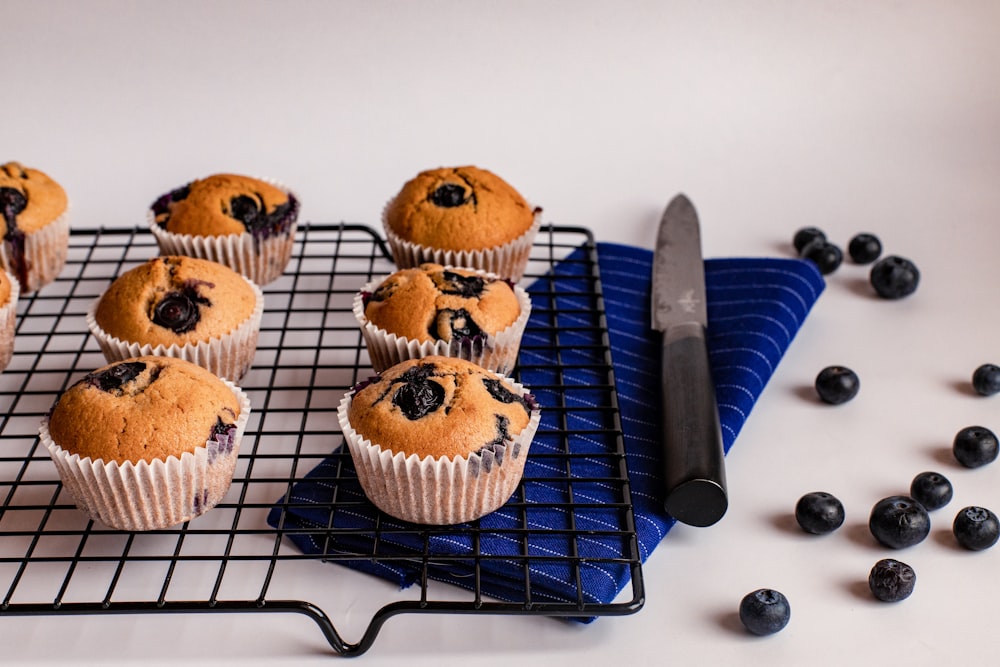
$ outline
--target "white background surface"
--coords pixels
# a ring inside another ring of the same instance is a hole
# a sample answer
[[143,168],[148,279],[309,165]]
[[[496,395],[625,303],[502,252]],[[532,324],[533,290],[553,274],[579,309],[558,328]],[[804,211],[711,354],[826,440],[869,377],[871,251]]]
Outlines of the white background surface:
[[[650,246],[663,205],[681,190],[700,208],[705,256],[791,255],[790,238],[797,227],[816,224],[842,245],[859,230],[877,233],[889,252],[911,257],[924,273],[918,294],[899,303],[871,297],[865,269],[847,263],[836,273],[751,416],[728,459],[731,510],[716,527],[674,529],[644,565],[647,600],[639,614],[579,626],[542,618],[402,615],[389,620],[363,662],[373,665],[560,664],[991,664],[1000,612],[1000,549],[974,554],[956,548],[949,526],[959,507],[977,503],[1000,511],[1000,467],[961,470],[950,456],[950,440],[961,427],[976,423],[1000,430],[1000,399],[973,396],[968,380],[979,363],[1000,361],[997,245],[1000,234],[1000,4],[989,1],[764,2],[733,2],[7,2],[3,8],[1,157],[43,169],[62,183],[71,197],[74,226],[138,226],[150,201],[165,190],[219,170],[279,178],[300,193],[305,221],[376,223],[382,204],[410,177],[424,168],[471,163],[494,170],[545,210],[546,222],[590,227],[598,239]],[[0,619],[1,660],[17,664],[241,664],[329,664],[333,657],[312,621],[300,616],[208,616]],[[928,541],[898,554],[876,546],[866,529],[868,511],[880,497],[906,491],[913,475],[929,468],[945,473],[957,487],[953,504],[933,514]],[[366,625],[366,594],[385,585],[342,568],[318,564],[296,592],[349,601],[327,611],[346,635]],[[743,632],[734,613],[743,594],[763,586],[781,589],[791,600],[793,620],[781,634],[760,640]],[[843,499],[849,516],[842,530],[821,539],[804,535],[790,518],[796,499],[811,490],[828,490]],[[871,565],[884,556],[897,556],[917,569],[916,593],[897,606],[875,602],[864,584]],[[816,372],[833,362],[853,367],[863,380],[859,398],[837,409],[818,404],[809,390]]]

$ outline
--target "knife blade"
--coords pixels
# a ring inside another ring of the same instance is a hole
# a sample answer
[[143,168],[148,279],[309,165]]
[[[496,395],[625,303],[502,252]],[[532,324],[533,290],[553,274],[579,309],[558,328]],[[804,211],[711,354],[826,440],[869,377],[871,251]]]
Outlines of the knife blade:
[[706,343],[707,312],[705,282],[698,215],[691,201],[680,193],[668,205],[662,217],[655,248],[652,275],[651,317],[653,328],[662,332],[661,385],[663,468],[665,490],[664,509],[681,523],[702,527],[714,524],[726,513],[728,502],[720,421]]

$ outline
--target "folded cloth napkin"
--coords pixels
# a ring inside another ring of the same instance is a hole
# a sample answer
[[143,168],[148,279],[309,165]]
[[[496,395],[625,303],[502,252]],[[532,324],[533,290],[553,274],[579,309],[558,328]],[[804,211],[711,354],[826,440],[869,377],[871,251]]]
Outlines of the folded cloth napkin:
[[[543,419],[529,452],[523,485],[506,506],[476,522],[476,528],[414,526],[383,515],[367,501],[354,475],[349,455],[341,447],[298,482],[272,509],[267,520],[304,552],[407,585],[422,577],[422,558],[427,558],[427,575],[502,601],[604,604],[612,602],[630,581],[628,516],[622,509],[621,456],[616,454],[617,431],[612,411],[598,409],[610,403],[602,331],[576,325],[592,317],[595,304],[585,248],[578,248],[530,287],[533,309],[519,357],[520,380],[532,390],[542,408]],[[705,263],[708,310],[708,345],[726,452],[731,447],[752,408],[825,285],[812,263],[784,258],[709,259]],[[636,539],[643,562],[675,523],[663,510],[659,447],[659,334],[651,329],[649,311],[652,253],[645,249],[599,242],[597,254]]]

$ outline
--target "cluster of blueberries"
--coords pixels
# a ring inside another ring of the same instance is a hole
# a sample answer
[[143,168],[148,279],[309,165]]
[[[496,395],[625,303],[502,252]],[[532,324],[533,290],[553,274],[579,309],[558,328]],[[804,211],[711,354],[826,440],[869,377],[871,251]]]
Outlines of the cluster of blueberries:
[[[920,271],[910,259],[896,255],[890,255],[880,258],[883,249],[879,237],[869,233],[858,233],[848,243],[848,254],[856,264],[865,265],[874,263],[869,274],[869,281],[878,296],[887,299],[898,299],[908,296],[917,290],[920,278]],[[834,272],[843,262],[843,252],[839,246],[828,240],[825,233],[817,227],[805,227],[798,230],[793,237],[793,246],[801,258],[809,260],[814,263],[824,276]]]
[[[921,543],[930,533],[930,512],[940,509],[953,500],[953,486],[945,476],[935,471],[919,473],[911,482],[909,495],[896,495],[881,499],[872,508],[869,519],[869,530],[878,543],[893,549],[902,549]],[[970,505],[960,510],[953,521],[952,530],[958,544],[970,550],[978,551],[992,547],[1000,538],[1000,520],[991,510]],[[796,520],[804,531],[817,535],[830,533],[842,525],[845,515],[842,503],[834,495],[824,492],[812,492],[800,497],[795,509]],[[953,453],[957,461],[967,468],[977,468],[995,461],[1000,451],[997,437],[991,430],[978,426],[971,426],[958,431],[953,442]],[[889,602],[901,601],[912,593],[915,575],[911,567],[893,559],[886,559],[878,562],[872,570],[869,581],[872,592],[878,599]]]
[[[945,507],[953,497],[952,483],[940,473],[929,471],[918,474],[911,482],[909,495],[896,495],[881,499],[873,506],[869,519],[869,530],[878,543],[893,549],[901,549],[921,543],[930,533],[930,512]],[[765,588],[748,593],[742,600],[739,611],[740,619],[749,631],[758,635],[769,635],[784,629],[790,618],[790,606],[786,597],[777,590]],[[976,551],[990,548],[1000,540],[1000,520],[994,512],[984,507],[968,506],[957,513],[952,524],[952,532],[958,544],[967,549]],[[832,494],[820,491],[804,494],[795,505],[795,518],[803,531],[819,535],[834,532],[845,520],[844,504]],[[880,259],[871,270],[870,282],[880,298],[897,299],[913,294],[919,281],[919,272],[910,260],[895,256]],[[908,598],[914,589],[916,574],[910,565],[893,558],[878,560],[869,573],[868,584],[873,595],[884,602],[897,602]],[[977,468],[997,460],[1000,447],[996,434],[983,426],[971,426],[961,429],[953,440],[952,450],[957,462],[968,468]],[[815,263],[822,274],[826,275],[838,268],[844,258],[841,249],[826,239],[825,233],[813,226],[796,231],[793,243],[800,256]],[[838,405],[853,399],[859,391],[860,381],[855,372],[843,366],[827,366],[817,376],[813,385],[819,397],[825,404]],[[851,239],[848,251],[854,263],[869,264],[876,261],[882,253],[881,241],[873,234],[861,233]],[[988,363],[978,367],[973,374],[972,386],[979,395],[988,396],[1000,393],[1000,366]]]
[[[921,543],[930,533],[930,513],[949,504],[953,496],[953,486],[945,476],[935,471],[919,473],[911,482],[909,495],[895,495],[881,499],[873,506],[869,518],[869,531],[879,543],[892,549],[902,549]],[[764,588],[748,593],[741,602],[739,616],[744,625],[752,634],[767,635],[783,630],[790,618],[790,604],[780,591]],[[953,520],[952,531],[958,544],[969,550],[978,551],[990,548],[1000,540],[1000,520],[994,512],[984,507],[969,506],[961,509]],[[797,501],[794,514],[799,526],[808,533],[822,535],[833,532],[845,522],[845,511],[842,502],[830,493],[818,491],[805,494]],[[884,558],[875,563],[868,576],[869,589],[876,598],[885,602],[899,602],[910,596],[914,589],[916,574],[911,565],[893,558]],[[953,444],[954,457],[965,467],[976,468],[996,460],[1000,449],[996,435],[985,427],[973,426],[962,429],[955,437]]]

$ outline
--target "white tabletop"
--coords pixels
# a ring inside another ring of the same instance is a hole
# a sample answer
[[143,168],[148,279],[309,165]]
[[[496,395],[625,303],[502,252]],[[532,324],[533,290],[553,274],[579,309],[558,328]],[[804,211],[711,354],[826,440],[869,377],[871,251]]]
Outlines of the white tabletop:
[[[455,2],[65,2],[10,3],[3,9],[4,120],[0,125],[0,158],[40,168],[64,184],[71,200],[73,226],[137,226],[155,195],[195,177],[229,170],[279,179],[299,192],[305,221],[376,223],[383,204],[407,178],[428,167],[473,163],[497,172],[543,209],[546,222],[591,228],[598,240],[649,246],[667,199],[684,190],[700,209],[705,256],[792,256],[791,236],[799,226],[817,225],[842,246],[858,231],[879,234],[887,251],[914,259],[924,276],[917,294],[896,303],[872,297],[865,268],[846,262],[836,273],[757,404],[727,461],[732,508],[716,527],[676,527],[643,566],[647,597],[641,612],[582,625],[538,617],[400,616],[390,619],[363,660],[371,665],[562,664],[991,664],[1000,612],[1000,548],[975,554],[956,547],[949,524],[960,507],[975,504],[1000,510],[1000,463],[977,470],[962,469],[949,453],[952,436],[967,424],[1000,429],[1000,399],[974,396],[969,379],[979,363],[1000,361],[997,244],[1000,240],[1000,4],[988,0],[841,2]],[[3,660],[16,664],[187,664],[242,665],[329,664],[332,653],[314,623],[301,615],[216,615],[0,618]],[[899,553],[877,546],[866,529],[869,509],[882,496],[906,492],[915,473],[933,468],[956,485],[953,503],[932,514],[932,533],[924,543]],[[325,611],[351,640],[371,616],[367,594],[391,595],[384,582],[336,566],[315,563],[292,592],[341,602]],[[742,595],[761,586],[783,590],[792,604],[792,622],[778,635],[760,639],[743,632],[735,613]],[[837,494],[848,508],[846,525],[827,537],[806,536],[790,519],[797,498],[814,489]],[[878,603],[866,589],[873,562],[888,555],[906,561],[918,571],[915,594],[899,604]],[[863,385],[856,400],[835,408],[816,402],[811,389],[816,372],[833,363],[856,369]]]

